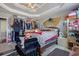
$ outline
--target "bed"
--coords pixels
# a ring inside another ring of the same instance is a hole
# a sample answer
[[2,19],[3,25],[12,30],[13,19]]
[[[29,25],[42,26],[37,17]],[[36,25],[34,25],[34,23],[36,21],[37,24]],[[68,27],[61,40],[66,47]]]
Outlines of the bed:
[[43,30],[42,35],[38,35],[37,37],[39,42],[41,46],[42,47],[43,47],[51,43],[56,42],[57,44],[57,40],[59,36],[59,29],[55,27],[54,29],[53,27],[51,31],[44,31]]

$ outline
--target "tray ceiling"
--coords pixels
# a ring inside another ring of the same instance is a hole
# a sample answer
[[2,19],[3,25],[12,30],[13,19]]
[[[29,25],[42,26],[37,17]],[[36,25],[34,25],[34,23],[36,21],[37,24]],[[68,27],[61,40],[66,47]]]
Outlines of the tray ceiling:
[[[68,12],[73,9],[74,9],[75,6],[79,5],[79,4],[77,4],[71,3],[73,4],[69,3],[64,3],[66,4],[62,3],[4,3],[0,4],[1,7],[9,11],[10,12],[20,14],[25,16],[34,17],[38,17],[42,16],[40,17],[44,16],[48,15],[46,16],[50,15],[48,16],[56,14],[62,11],[63,14],[64,12],[64,14]],[[68,11],[66,12],[63,11]]]
[[11,3],[5,3],[7,4],[4,4],[10,8],[15,9],[20,11],[29,13],[33,14],[37,14],[42,13],[52,8],[54,8],[59,7],[63,5],[62,3],[13,3],[15,4]]

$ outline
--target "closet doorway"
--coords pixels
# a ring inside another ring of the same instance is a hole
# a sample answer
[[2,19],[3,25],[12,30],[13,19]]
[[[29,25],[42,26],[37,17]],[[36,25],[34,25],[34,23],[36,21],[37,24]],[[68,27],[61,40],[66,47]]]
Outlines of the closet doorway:
[[6,19],[4,18],[0,18],[0,43],[4,43],[5,42],[6,34]]

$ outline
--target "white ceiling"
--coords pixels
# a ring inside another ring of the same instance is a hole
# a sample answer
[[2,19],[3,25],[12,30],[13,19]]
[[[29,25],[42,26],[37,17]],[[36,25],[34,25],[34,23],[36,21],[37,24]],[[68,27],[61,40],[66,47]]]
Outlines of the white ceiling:
[[[49,3],[45,4],[47,3],[35,3],[36,7],[37,5],[36,11],[31,10],[33,9],[27,8],[28,7],[24,5],[24,6],[18,3],[19,4],[12,4],[14,5],[10,4],[12,5],[8,4],[6,4],[10,6],[8,7],[13,7],[13,9],[17,8],[15,9],[19,9],[21,11],[27,12],[31,14],[39,14],[44,12],[50,9],[52,8],[50,7],[54,8],[62,6],[64,4],[58,3],[52,3],[54,4]],[[15,8],[14,8],[14,7],[15,7]]]
[[26,16],[31,17],[37,19],[37,18],[40,19],[46,19],[50,17],[62,16],[66,15],[73,9],[79,6],[79,4],[73,3],[64,3],[66,4],[62,3],[42,3],[38,4],[37,2],[38,7],[36,11],[35,12],[30,9],[26,8],[25,8],[18,3],[17,4],[13,3],[7,3],[5,4],[0,4],[1,8],[0,6],[0,11],[1,13],[10,14],[14,14],[21,15],[25,17],[28,17]]

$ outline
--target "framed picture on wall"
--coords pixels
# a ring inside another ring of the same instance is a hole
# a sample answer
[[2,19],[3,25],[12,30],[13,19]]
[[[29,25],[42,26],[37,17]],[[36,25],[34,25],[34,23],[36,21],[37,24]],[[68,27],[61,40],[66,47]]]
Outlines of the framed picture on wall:
[[61,18],[59,17],[55,18],[50,18],[43,23],[44,27],[57,27],[60,22]]

